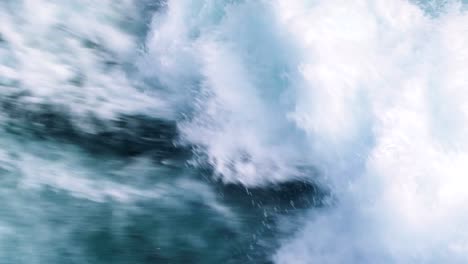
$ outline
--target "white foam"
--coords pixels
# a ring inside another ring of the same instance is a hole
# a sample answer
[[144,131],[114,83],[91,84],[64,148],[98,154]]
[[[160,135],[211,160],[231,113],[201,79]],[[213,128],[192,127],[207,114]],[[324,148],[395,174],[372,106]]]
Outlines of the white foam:
[[135,23],[139,16],[135,0],[103,1],[73,1],[27,0],[23,1],[3,1],[0,5],[0,33],[4,43],[0,43],[0,94],[5,97],[22,94],[22,104],[51,104],[65,106],[74,114],[82,115],[93,114],[102,118],[111,118],[117,113],[133,113],[147,110],[164,109],[162,100],[138,89],[138,84],[127,78],[122,66],[136,56],[138,51],[136,36],[124,29],[123,25]]
[[[195,99],[190,97],[182,100],[184,104],[192,104],[196,110],[189,121],[180,126],[186,140],[201,145],[208,160],[223,181],[257,185],[309,176],[330,188],[338,200],[336,205],[324,211],[313,211],[305,225],[294,238],[285,242],[274,258],[279,263],[461,263],[467,262],[467,230],[464,226],[468,216],[466,184],[468,149],[467,139],[468,95],[468,16],[460,2],[453,1],[435,14],[428,14],[418,5],[404,0],[386,1],[382,0],[272,1],[198,1],[189,4],[170,0],[166,14],[155,17],[153,37],[148,41],[149,57],[155,61],[154,73],[164,85],[199,95]],[[322,177],[304,174],[297,165],[315,166]]]

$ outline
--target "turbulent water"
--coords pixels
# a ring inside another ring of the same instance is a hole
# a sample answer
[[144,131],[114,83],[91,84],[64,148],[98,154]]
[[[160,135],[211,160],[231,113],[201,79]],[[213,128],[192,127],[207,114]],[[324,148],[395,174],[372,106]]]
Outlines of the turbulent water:
[[468,257],[468,56],[468,3],[461,0],[353,0],[99,0],[0,0],[0,224],[0,263],[7,263],[327,263],[468,263]]

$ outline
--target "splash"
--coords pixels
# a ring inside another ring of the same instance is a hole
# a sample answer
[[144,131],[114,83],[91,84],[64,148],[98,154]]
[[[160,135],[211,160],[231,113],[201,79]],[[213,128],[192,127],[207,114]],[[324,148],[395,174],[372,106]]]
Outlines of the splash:
[[120,113],[134,114],[153,110],[162,113],[164,108],[162,101],[150,95],[143,85],[133,78],[127,76],[131,62],[138,52],[138,28],[142,21],[137,2],[132,0],[106,1],[59,1],[37,0],[12,1],[8,0],[0,2],[0,95],[4,98],[3,102],[10,103],[7,107],[2,106],[4,112],[16,105],[31,112],[36,112],[47,106],[54,106],[58,112],[69,112],[78,119],[84,119],[91,115],[100,119],[113,119]]
[[179,125],[185,141],[200,146],[200,163],[209,163],[222,181],[254,186],[297,179],[312,180],[330,189],[338,201],[327,209],[313,210],[295,237],[285,241],[273,258],[278,263],[463,263],[467,261],[468,251],[466,222],[468,215],[467,177],[468,143],[467,139],[468,104],[468,16],[465,5],[459,1],[408,2],[403,0],[259,1],[194,0],[190,1],[169,1],[165,13],[154,17],[152,33],[147,42],[148,54],[141,65],[152,66],[145,71],[170,93],[179,95],[174,105],[186,111],[186,120]]

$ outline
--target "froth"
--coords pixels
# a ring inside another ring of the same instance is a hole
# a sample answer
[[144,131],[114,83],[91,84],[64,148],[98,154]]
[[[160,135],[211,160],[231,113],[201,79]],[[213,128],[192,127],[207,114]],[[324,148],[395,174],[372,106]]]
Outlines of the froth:
[[[430,263],[466,261],[466,201],[468,197],[463,190],[467,169],[465,165],[468,151],[466,138],[468,70],[468,18],[460,1],[443,5],[436,15],[425,13],[421,6],[407,1],[285,1],[272,1],[193,1],[190,6],[177,1],[169,2],[166,14],[155,17],[153,38],[148,41],[149,56],[156,61],[155,73],[163,84],[176,89],[185,89],[196,96],[181,99],[184,105],[191,103],[193,111],[188,113],[188,120],[180,126],[186,140],[201,146],[204,158],[224,181],[255,185],[308,177],[330,187],[339,202],[325,212],[313,212],[302,230],[291,240],[286,241],[274,258],[279,263],[399,263],[418,262]],[[320,176],[303,170],[304,166],[316,168]]]
[[0,6],[0,93],[3,98],[14,100],[23,105],[59,105],[80,116],[93,115],[102,118],[112,118],[117,113],[128,113],[141,112],[148,109],[155,109],[162,105],[162,101],[142,91],[141,85],[126,76],[125,64],[129,64],[137,54],[137,36],[129,30],[133,24],[139,24],[136,1],[130,0],[108,1],[60,1],[26,0],[24,1],[1,1]]

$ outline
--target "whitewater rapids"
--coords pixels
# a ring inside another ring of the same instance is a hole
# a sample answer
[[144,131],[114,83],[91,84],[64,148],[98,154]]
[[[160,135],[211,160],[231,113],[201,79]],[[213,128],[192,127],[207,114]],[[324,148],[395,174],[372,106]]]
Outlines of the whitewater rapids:
[[[254,186],[303,178],[308,178],[330,190],[335,200],[327,209],[311,211],[294,237],[285,241],[273,258],[278,263],[464,263],[468,261],[468,194],[466,187],[468,180],[468,18],[465,3],[458,1],[416,1],[394,0],[236,1],[169,1],[166,14],[154,18],[148,43],[148,54],[143,63],[148,72],[176,94],[195,95],[180,98],[179,104],[195,109],[192,118],[180,125],[185,140],[203,147],[204,160],[213,166],[221,180]],[[317,174],[303,168],[316,168]]]
[[0,1],[0,197],[6,204],[0,207],[0,262],[13,263],[165,263],[189,261],[204,263],[243,263],[267,262],[282,263],[468,263],[468,56],[468,3],[463,0],[173,0],[64,1],[52,0]]

